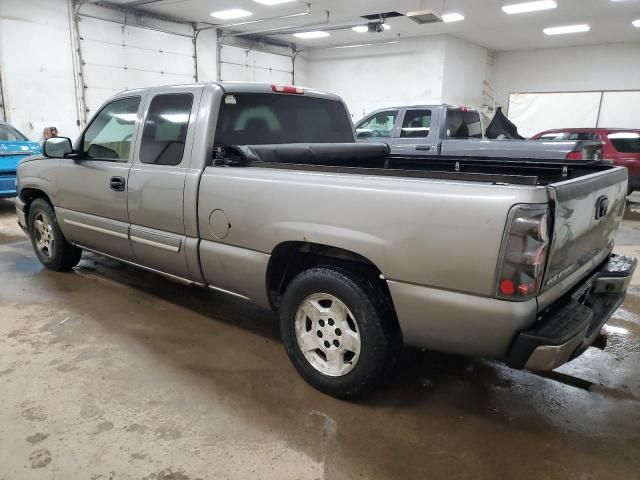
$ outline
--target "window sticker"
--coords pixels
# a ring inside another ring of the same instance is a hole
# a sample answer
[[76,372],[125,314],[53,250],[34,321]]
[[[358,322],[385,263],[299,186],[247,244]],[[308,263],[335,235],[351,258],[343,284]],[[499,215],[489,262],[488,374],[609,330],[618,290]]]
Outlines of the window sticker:
[[225,104],[229,105],[233,105],[237,104],[237,101],[235,96],[233,95],[226,95],[225,98]]

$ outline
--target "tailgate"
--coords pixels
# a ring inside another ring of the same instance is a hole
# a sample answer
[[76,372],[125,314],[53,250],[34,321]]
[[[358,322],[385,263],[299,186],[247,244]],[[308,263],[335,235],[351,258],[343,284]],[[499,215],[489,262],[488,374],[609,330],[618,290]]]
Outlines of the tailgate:
[[[554,221],[552,242],[550,248],[546,272],[542,283],[541,294],[563,281],[563,287],[571,287],[588,273],[583,269],[590,270],[606,258],[612,251],[615,234],[620,224],[624,210],[627,192],[627,172],[625,168],[615,167],[614,168],[574,179],[550,185],[548,189],[552,204]],[[558,296],[564,292],[558,291]]]

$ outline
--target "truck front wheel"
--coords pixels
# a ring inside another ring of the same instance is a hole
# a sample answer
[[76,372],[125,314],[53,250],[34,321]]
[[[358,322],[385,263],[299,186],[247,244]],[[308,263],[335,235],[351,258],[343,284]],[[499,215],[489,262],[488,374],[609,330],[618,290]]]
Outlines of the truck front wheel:
[[387,320],[381,307],[375,304],[376,299],[384,298],[384,293],[372,283],[344,269],[333,267],[316,267],[301,273],[293,279],[285,291],[280,310],[280,325],[282,338],[289,358],[302,377],[310,384],[326,394],[343,399],[355,399],[368,392],[385,380],[394,364],[401,341],[382,323]]
[[32,202],[29,208],[28,229],[33,248],[40,262],[47,268],[56,271],[66,271],[77,265],[81,259],[82,250],[68,242],[64,237],[59,225],[54,211],[51,205],[45,200],[38,198]]

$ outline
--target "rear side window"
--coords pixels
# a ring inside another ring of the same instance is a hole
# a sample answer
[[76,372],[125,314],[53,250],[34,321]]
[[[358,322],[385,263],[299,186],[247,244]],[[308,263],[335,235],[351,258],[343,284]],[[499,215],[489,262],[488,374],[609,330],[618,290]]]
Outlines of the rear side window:
[[408,110],[405,114],[400,136],[404,138],[420,138],[429,136],[431,121],[431,110]]
[[0,123],[0,141],[27,141],[28,139],[16,129],[9,125]]
[[541,140],[549,141],[552,140],[563,140],[566,134],[565,132],[556,132],[552,133],[549,133],[542,135],[537,139]]
[[184,151],[188,124],[194,97],[190,94],[159,94],[152,99],[144,126],[140,151],[140,161],[143,163],[163,165],[177,165],[181,163]]
[[595,133],[583,132],[572,132],[574,133],[569,133],[567,140],[579,141],[594,140],[600,140],[600,139],[599,135]]
[[640,133],[632,132],[616,132],[614,133],[609,133],[608,137],[611,142],[616,150],[621,153],[640,153]]
[[222,102],[221,116],[216,133],[215,145],[246,145],[304,143],[354,143],[353,132],[349,116],[344,106],[340,101],[289,94],[264,94],[241,93],[225,95]]
[[482,130],[479,113],[474,111],[465,111],[457,109],[449,109],[447,112],[447,138],[482,138]]

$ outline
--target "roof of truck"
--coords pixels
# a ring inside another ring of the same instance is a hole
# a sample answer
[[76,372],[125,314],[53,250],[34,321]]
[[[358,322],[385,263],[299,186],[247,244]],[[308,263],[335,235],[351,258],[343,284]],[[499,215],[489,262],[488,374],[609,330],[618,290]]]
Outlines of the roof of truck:
[[[124,94],[131,94],[137,92],[144,92],[157,93],[158,91],[176,88],[190,88],[197,87],[202,88],[221,87],[225,92],[232,93],[278,93],[273,88],[277,86],[291,86],[285,85],[262,82],[253,82],[221,81],[219,82],[214,82],[187,84],[176,84],[146,87],[119,92],[119,93],[110,98],[120,97]],[[340,97],[336,95],[311,88],[296,86],[304,91],[303,95],[319,98],[342,101]]]

